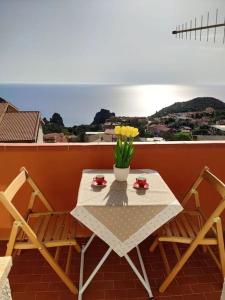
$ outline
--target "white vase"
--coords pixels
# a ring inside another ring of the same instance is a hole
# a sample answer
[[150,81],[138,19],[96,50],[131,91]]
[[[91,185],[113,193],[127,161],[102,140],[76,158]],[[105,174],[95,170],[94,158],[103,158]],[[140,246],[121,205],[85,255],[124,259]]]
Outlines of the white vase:
[[117,168],[115,165],[115,163],[113,167],[115,177],[117,181],[127,181],[127,178],[129,174],[130,168],[131,167],[125,168]]

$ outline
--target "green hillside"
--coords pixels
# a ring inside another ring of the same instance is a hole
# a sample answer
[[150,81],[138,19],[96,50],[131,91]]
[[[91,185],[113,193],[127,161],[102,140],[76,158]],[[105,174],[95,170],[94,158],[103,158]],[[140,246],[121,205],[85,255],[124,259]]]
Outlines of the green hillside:
[[222,101],[212,97],[199,97],[188,101],[182,102],[177,102],[172,105],[169,106],[164,108],[158,112],[151,116],[154,117],[161,117],[170,114],[175,113],[179,113],[193,111],[202,111],[206,109],[207,107],[211,107],[215,109],[216,110],[225,110],[225,103]]

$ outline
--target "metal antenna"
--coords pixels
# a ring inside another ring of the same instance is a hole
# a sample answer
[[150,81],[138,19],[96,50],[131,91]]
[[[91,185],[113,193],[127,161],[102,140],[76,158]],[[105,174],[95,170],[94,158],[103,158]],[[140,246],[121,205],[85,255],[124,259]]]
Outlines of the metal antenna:
[[[203,14],[201,17],[201,29],[203,25]],[[200,31],[200,40],[201,42],[202,32],[202,28]]]
[[[224,32],[223,41],[223,45],[225,42],[225,25],[224,27]],[[224,19],[224,26],[225,24],[225,17]]]
[[207,28],[208,26],[207,33],[207,41],[208,43],[209,33],[209,26],[208,28],[209,24],[209,13],[208,11],[207,20]]
[[[185,29],[187,30],[187,22],[185,22]],[[187,31],[186,32],[186,41],[187,39]]]
[[189,33],[189,39],[191,40],[192,35],[192,31],[194,31],[194,35],[196,41],[197,39],[197,32],[200,31],[200,35],[199,36],[201,42],[202,40],[202,35],[204,30],[208,31],[207,32],[207,35],[206,40],[208,43],[209,39],[209,33],[210,29],[214,29],[214,33],[213,38],[215,44],[216,42],[217,28],[219,27],[223,27],[224,29],[223,42],[225,45],[225,18],[223,23],[218,23],[218,17],[219,11],[217,7],[216,12],[215,18],[215,22],[214,24],[210,24],[210,16],[208,11],[207,16],[207,21],[206,26],[203,25],[204,21],[204,17],[205,16],[201,15],[201,21],[200,26],[197,26],[197,19],[195,16],[194,21],[194,27],[191,19],[190,23],[190,27],[188,29],[188,23],[186,22],[181,25],[183,26],[179,26],[175,28],[177,29],[171,32],[180,38],[184,39],[184,32],[186,35],[186,40],[188,37],[188,31]]
[[[192,19],[190,22],[190,28],[191,30],[192,28]],[[192,32],[190,29],[190,41],[191,40],[191,36]]]
[[[216,31],[217,27],[215,26],[214,33],[214,44],[216,41]],[[216,10],[216,21],[215,25],[216,25],[217,25],[218,15],[218,7]]]
[[[195,28],[196,28],[197,26],[196,21],[197,23],[196,18],[195,16],[195,18]],[[195,30],[195,41],[196,39],[196,35],[197,31]]]

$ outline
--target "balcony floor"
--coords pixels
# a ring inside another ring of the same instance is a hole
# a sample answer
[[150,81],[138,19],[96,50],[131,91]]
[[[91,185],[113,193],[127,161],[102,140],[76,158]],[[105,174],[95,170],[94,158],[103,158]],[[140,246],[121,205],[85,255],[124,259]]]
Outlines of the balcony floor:
[[[158,248],[152,255],[147,251],[151,240],[148,239],[141,244],[141,250],[154,295],[156,300],[215,300],[220,299],[222,284],[222,276],[214,262],[208,254],[204,254],[201,248],[195,253],[171,285],[164,294],[159,294],[158,289],[165,275],[162,261]],[[71,300],[77,299],[68,290],[36,250],[24,251],[14,259],[14,264],[9,277],[12,291],[13,300]],[[112,253],[100,270],[85,292],[83,300],[91,300],[110,299],[115,300],[126,299],[141,300],[148,299],[145,290],[125,260]],[[107,248],[105,244],[97,238],[90,247],[87,253],[85,273],[84,274],[86,279]],[[78,283],[80,258],[78,254],[75,254],[72,262],[71,275],[74,280]],[[175,262],[174,254],[168,246],[167,250],[171,263]],[[136,252],[132,251],[131,256],[139,268]],[[1,244],[1,254],[4,254],[5,244]],[[77,241],[81,244],[86,241],[82,239]]]

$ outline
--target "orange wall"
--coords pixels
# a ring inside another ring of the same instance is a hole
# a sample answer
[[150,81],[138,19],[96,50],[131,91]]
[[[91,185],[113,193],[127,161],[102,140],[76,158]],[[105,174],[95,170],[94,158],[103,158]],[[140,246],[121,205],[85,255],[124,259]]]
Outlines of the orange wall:
[[[111,168],[113,163],[113,145],[109,144],[105,145],[76,144],[64,145],[33,145],[0,145],[0,189],[3,189],[18,173],[20,167],[25,166],[48,199],[54,208],[59,210],[72,209],[75,205],[82,169],[89,168]],[[132,163],[132,168],[150,168],[158,170],[179,200],[181,199],[185,192],[204,165],[208,165],[212,171],[225,182],[225,143],[199,143],[190,143],[140,144],[136,145],[136,151],[134,159]],[[7,238],[11,222],[11,218],[6,212],[3,206],[0,203],[0,239]],[[18,208],[23,210],[27,204],[27,198],[28,194],[26,188],[19,195],[18,199],[15,199],[15,203]],[[203,206],[208,212],[215,204],[213,200],[205,195]]]

